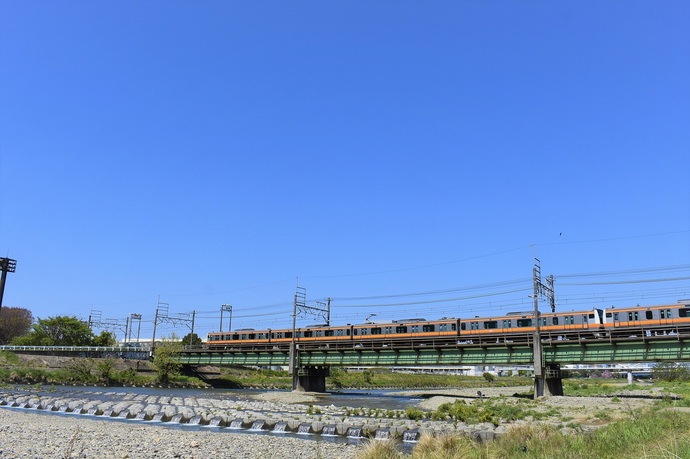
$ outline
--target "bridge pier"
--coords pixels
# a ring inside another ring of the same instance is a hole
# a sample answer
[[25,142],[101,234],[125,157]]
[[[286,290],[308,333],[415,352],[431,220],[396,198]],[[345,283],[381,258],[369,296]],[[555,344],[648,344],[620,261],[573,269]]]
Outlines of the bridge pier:
[[326,378],[330,373],[330,367],[326,366],[302,366],[297,369],[297,371],[293,372],[293,390],[301,392],[326,392]]
[[562,379],[559,364],[548,364],[545,366],[544,377],[535,374],[535,387],[534,398],[554,396],[564,396]]

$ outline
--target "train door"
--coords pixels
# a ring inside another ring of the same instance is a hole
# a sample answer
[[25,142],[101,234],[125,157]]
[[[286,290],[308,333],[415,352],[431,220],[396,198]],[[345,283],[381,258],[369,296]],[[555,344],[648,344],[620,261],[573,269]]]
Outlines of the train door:
[[636,310],[631,310],[623,313],[626,317],[622,318],[627,320],[626,326],[630,327],[633,326],[640,326],[640,320],[643,318],[640,316],[646,314],[642,311]]
[[672,314],[673,310],[669,308],[659,309],[659,315],[660,325],[672,325],[673,323],[673,319]]

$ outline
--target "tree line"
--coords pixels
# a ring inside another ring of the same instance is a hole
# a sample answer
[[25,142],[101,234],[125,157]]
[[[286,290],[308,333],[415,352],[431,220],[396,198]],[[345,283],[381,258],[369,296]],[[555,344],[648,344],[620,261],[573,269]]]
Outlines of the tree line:
[[[88,322],[82,320],[74,316],[55,316],[44,319],[38,318],[34,320],[33,314],[27,309],[16,307],[1,307],[0,312],[0,345],[49,346],[113,346],[118,345],[116,335],[110,331],[101,331],[99,335],[94,334]],[[182,344],[191,344],[196,345],[201,343],[201,339],[195,334],[189,334],[182,339]]]

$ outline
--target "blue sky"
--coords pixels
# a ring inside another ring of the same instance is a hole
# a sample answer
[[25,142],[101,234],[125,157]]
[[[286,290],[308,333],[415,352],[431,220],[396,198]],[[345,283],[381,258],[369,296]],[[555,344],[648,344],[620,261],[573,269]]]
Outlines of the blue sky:
[[72,314],[84,319],[97,310],[102,318],[123,321],[131,313],[142,314],[142,334],[150,333],[158,301],[168,304],[171,317],[196,310],[199,335],[219,328],[220,304],[233,304],[233,327],[278,328],[289,325],[296,284],[306,288],[308,305],[331,296],[334,323],[360,323],[371,313],[381,318],[487,315],[531,308],[532,267],[537,256],[544,275],[555,274],[559,309],[668,303],[690,297],[690,32],[690,7],[687,2],[361,2],[5,1],[0,6],[0,255],[17,259],[17,272],[8,275],[3,305],[29,308],[37,318]]

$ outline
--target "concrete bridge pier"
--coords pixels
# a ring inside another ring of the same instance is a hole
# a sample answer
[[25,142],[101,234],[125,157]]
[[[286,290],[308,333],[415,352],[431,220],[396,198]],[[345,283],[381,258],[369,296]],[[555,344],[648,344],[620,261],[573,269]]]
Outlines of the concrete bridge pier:
[[535,399],[539,397],[560,396],[564,395],[562,379],[559,364],[548,364],[545,366],[544,377],[535,375]]
[[293,390],[303,392],[326,392],[326,378],[330,373],[330,367],[326,366],[303,366],[298,368],[296,372],[293,372]]

